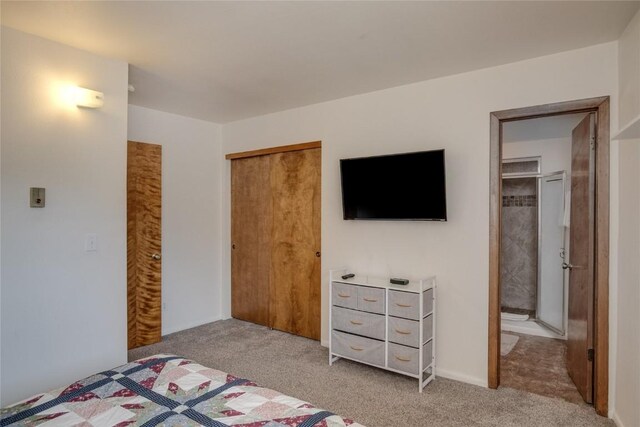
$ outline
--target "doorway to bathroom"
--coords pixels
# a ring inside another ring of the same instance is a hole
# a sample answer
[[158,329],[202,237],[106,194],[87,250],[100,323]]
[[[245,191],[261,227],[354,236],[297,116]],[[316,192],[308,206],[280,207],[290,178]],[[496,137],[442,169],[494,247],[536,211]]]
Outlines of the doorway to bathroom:
[[502,150],[502,213],[501,236],[501,385],[578,403],[584,401],[567,370],[568,276],[563,267],[570,258],[570,181],[572,169],[572,132],[584,122],[591,120],[589,112],[509,122],[503,125]]
[[608,403],[608,321],[608,184],[609,172],[608,97],[603,97],[491,113],[491,175],[489,341],[489,387],[496,388],[501,385],[578,403],[593,403],[598,413],[606,415]]

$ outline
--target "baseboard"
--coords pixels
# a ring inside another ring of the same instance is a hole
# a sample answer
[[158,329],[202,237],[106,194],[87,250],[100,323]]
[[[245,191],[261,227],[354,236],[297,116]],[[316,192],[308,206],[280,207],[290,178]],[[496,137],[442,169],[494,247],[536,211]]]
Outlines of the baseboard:
[[617,427],[626,427],[619,417],[615,410],[614,409],[610,415],[610,417],[614,422]]
[[[482,379],[446,370],[436,367],[436,377],[441,377],[462,382],[486,388],[488,387],[487,381]],[[328,340],[321,340],[321,346],[329,348]]]
[[189,329],[209,323],[215,322],[216,321],[221,320],[221,316],[212,316],[214,317],[199,320],[191,322],[165,329],[162,333],[163,336]]
[[462,382],[486,388],[488,387],[488,382],[479,378],[470,376],[456,372],[451,371],[440,368],[436,366],[436,377],[441,377]]

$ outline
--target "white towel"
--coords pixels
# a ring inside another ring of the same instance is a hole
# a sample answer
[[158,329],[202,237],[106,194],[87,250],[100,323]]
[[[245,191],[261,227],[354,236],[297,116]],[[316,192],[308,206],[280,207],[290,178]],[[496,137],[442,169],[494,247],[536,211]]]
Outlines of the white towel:
[[519,337],[514,335],[502,333],[501,336],[501,356],[506,356],[512,351],[519,339]]

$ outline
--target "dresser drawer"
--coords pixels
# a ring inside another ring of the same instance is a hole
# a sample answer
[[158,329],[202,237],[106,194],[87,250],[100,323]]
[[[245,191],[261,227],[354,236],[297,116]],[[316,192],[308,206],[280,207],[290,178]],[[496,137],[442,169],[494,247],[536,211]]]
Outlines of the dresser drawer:
[[332,305],[337,306],[348,308],[357,309],[358,291],[358,286],[340,283],[332,282]]
[[337,307],[332,307],[332,328],[335,330],[343,331],[381,340],[385,338],[385,315],[374,314]]
[[385,345],[384,341],[379,341],[333,330],[332,333],[332,353],[340,355],[368,363],[380,366],[384,366],[385,360]]
[[[419,320],[419,294],[393,290],[389,290],[389,315],[414,320]],[[433,289],[430,289],[422,293],[423,303],[423,315],[430,314],[433,310]]]
[[419,321],[410,320],[392,317],[389,317],[389,325],[388,338],[390,342],[418,348],[420,344],[419,335]]
[[[392,343],[389,343],[388,352],[388,366],[393,369],[416,375],[419,373],[419,350],[416,348],[409,347]],[[430,341],[423,346],[423,360],[422,369],[426,368],[431,363],[432,357],[432,341]]]
[[[418,338],[419,334],[419,321],[410,320],[393,317],[389,317],[389,324],[388,338],[390,342],[418,348],[421,344]],[[433,313],[424,319],[422,337],[422,343],[424,343],[433,337]]]
[[389,315],[408,319],[419,320],[420,311],[419,304],[419,294],[401,291],[389,290]]
[[384,314],[385,312],[385,290],[380,288],[364,287],[359,287],[358,290],[357,306],[359,310],[375,313]]

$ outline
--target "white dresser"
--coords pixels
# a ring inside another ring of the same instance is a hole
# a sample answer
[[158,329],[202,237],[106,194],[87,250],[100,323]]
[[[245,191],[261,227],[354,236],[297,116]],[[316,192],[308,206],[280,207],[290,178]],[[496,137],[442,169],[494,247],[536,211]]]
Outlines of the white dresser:
[[349,270],[331,270],[330,275],[330,326],[329,365],[342,358],[363,363],[419,379],[419,392],[435,378],[436,276],[417,281],[412,281],[407,285],[391,285],[388,278],[377,278],[358,275],[349,279],[341,279]]

